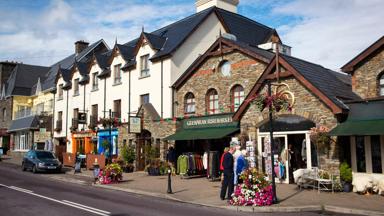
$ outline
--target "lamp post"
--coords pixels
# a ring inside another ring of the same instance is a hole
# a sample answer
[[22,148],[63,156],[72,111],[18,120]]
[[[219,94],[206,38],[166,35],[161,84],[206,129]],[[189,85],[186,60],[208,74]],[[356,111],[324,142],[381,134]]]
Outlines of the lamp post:
[[[269,108],[269,130],[270,134],[271,158],[272,179],[272,184],[273,200],[273,204],[275,204],[278,202],[276,192],[275,176],[274,167],[274,148],[273,129],[273,118],[272,103],[269,103],[268,110]],[[272,93],[271,89],[271,85],[272,85],[270,80],[267,81],[268,91],[268,96],[271,97]]]
[[168,172],[168,187],[167,192],[168,194],[172,194],[173,192],[172,193],[171,182],[171,175],[172,171],[171,173],[171,167],[169,167]]

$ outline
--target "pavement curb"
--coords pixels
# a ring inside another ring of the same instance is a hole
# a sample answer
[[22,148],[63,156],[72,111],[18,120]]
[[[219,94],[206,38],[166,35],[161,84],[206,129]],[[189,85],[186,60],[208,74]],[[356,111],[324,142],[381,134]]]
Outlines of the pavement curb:
[[361,215],[374,216],[384,216],[384,212],[375,211],[369,210],[355,209],[343,207],[328,205],[324,205],[324,211],[327,212],[331,212],[345,214]]

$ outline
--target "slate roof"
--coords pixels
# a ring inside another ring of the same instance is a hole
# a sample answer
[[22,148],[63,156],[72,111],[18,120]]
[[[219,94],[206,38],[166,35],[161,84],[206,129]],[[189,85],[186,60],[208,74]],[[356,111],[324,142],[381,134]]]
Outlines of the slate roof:
[[112,52],[111,50],[101,54],[97,54],[95,53],[96,60],[100,68],[109,68],[108,61],[109,58]]
[[43,78],[45,76],[49,69],[49,67],[37,66],[33,65],[21,64],[17,64],[7,81],[7,87],[6,91],[5,96],[20,95],[25,96],[29,96],[33,95],[32,90],[34,86],[37,82],[39,78]]
[[23,118],[21,118],[13,120],[8,130],[8,132],[12,132],[21,130],[38,129],[38,125],[39,121],[38,120],[38,116],[34,115]]
[[[346,83],[347,79],[347,75],[343,76],[343,75],[323,67],[323,66],[305,61],[291,56],[283,55],[282,53],[281,57],[283,58],[313,85],[317,88],[330,99],[334,103],[340,107],[344,109],[348,109],[348,108],[343,101],[352,100],[357,100],[361,98],[352,92],[351,84]],[[343,80],[340,79],[343,78]]]
[[[275,30],[243,16],[238,14],[234,13],[215,7],[212,7],[205,10],[201,11],[183,19],[164,27],[150,33],[146,33],[147,37],[149,34],[149,39],[158,49],[162,43],[163,45],[155,55],[151,57],[151,60],[155,60],[162,57],[170,55],[186,40],[189,35],[191,35],[206,18],[213,13],[216,13],[219,18],[223,21],[225,26],[229,33],[234,34],[239,40],[249,44],[258,45],[267,42],[270,37],[275,31]],[[125,44],[125,45],[134,47],[139,39],[139,37]],[[165,37],[166,41],[163,43]]]
[[85,63],[91,57],[92,53],[97,53],[104,52],[109,48],[101,45],[105,45],[104,39],[100,39],[100,40],[90,45],[77,55],[75,53],[53,64],[45,77],[44,81],[42,83],[42,91],[50,89],[55,87],[55,83],[57,74],[59,70],[59,67],[63,69],[70,69],[76,61]]
[[116,44],[116,45],[119,50],[121,55],[125,61],[129,61],[130,60],[135,57],[134,56],[133,54],[134,52],[134,47],[129,46],[121,44]]
[[144,31],[143,35],[144,34],[148,41],[151,45],[153,49],[159,50],[163,47],[165,42],[166,42],[167,38],[162,36],[157,35],[149,33],[145,33]]
[[347,102],[346,104],[350,107],[350,111],[348,115],[348,120],[367,120],[384,119],[384,98],[380,100],[363,101],[357,102],[350,102],[352,103]]

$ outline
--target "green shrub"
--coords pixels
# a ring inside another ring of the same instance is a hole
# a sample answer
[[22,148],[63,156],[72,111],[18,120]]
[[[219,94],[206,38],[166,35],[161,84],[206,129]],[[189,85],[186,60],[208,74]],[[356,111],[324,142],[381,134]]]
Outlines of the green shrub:
[[343,162],[340,166],[340,177],[342,181],[350,183],[352,182],[352,170],[346,162]]
[[130,145],[125,145],[127,146],[123,146],[123,148],[121,150],[121,155],[123,159],[126,163],[131,164],[134,162],[136,156],[134,147]]

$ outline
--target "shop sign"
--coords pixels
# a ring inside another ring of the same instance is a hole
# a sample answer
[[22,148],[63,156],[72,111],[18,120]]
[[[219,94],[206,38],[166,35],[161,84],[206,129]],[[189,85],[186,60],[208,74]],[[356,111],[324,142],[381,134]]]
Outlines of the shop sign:
[[85,113],[78,113],[78,124],[86,124],[87,122],[87,114]]
[[131,116],[129,122],[129,133],[141,133],[141,118],[139,117],[135,117]]
[[183,129],[200,128],[221,127],[234,127],[238,126],[238,122],[234,122],[232,118],[232,114],[227,114],[225,115],[206,116],[188,119],[183,120]]
[[88,137],[92,137],[95,135],[92,133],[76,133],[72,135],[74,136],[72,137],[77,138],[83,138]]

